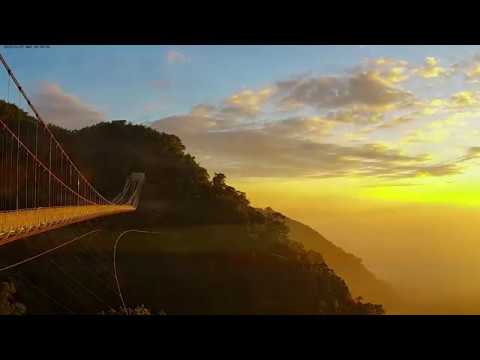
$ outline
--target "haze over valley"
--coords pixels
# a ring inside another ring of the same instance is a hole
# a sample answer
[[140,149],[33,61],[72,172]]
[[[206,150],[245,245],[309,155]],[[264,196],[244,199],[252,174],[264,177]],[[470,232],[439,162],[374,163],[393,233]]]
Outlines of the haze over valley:
[[[133,235],[123,249],[124,280],[134,305],[143,303],[155,312],[226,314],[292,313],[397,314],[480,314],[480,233],[476,226],[480,215],[480,46],[172,46],[53,46],[49,51],[31,50],[36,62],[31,62],[20,49],[5,49],[5,55],[53,132],[87,177],[103,195],[113,199],[131,173],[146,173],[146,183],[136,212],[71,226],[9,245],[9,255],[40,248],[41,240],[52,245],[74,233],[100,226],[106,232],[78,250],[85,255],[65,251],[65,256],[82,259],[98,276],[110,279],[107,260],[111,243],[120,230],[140,228],[162,233],[166,244],[160,244],[153,235]],[[37,274],[32,266],[24,271],[17,295],[27,308],[39,313],[59,312],[59,306],[37,301],[29,292],[28,281],[47,282],[50,267],[45,261]],[[34,123],[33,113],[0,86],[0,116],[13,127],[17,120]],[[52,283],[49,292],[69,298],[67,307],[82,313],[98,313],[107,308],[84,298],[65,295],[60,284]],[[119,306],[115,293],[97,282],[95,292],[101,292],[105,301]],[[92,282],[67,260],[61,264],[71,276],[80,276],[82,284]],[[191,300],[182,302],[188,292],[195,294]],[[82,75],[81,69],[89,69],[89,79]],[[96,270],[94,258],[103,259]],[[132,271],[141,262],[137,277]]]

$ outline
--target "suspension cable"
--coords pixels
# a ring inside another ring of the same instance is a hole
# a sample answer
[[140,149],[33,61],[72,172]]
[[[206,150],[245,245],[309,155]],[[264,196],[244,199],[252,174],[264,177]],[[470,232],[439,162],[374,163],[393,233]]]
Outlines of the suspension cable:
[[83,284],[78,280],[71,275],[67,273],[64,269],[62,269],[58,263],[52,260],[49,260],[49,264],[50,263],[56,267],[62,274],[84,290],[94,298],[100,303],[109,307],[112,308],[111,304],[106,303],[106,301],[101,298],[93,291]]
[[20,141],[20,116],[18,106],[19,106],[18,102],[18,100],[16,105],[17,107],[16,111],[17,125],[17,147],[16,168],[16,209],[18,212],[19,208],[19,169]]
[[102,229],[97,229],[81,235],[59,245],[44,251],[36,255],[29,257],[10,265],[0,268],[0,272],[1,272],[14,268],[18,266],[29,262],[39,258],[52,252],[70,244],[81,239],[94,233],[100,232],[101,230]]
[[51,138],[54,142],[60,148],[62,153],[66,158],[72,165],[78,174],[87,185],[92,188],[98,197],[107,204],[111,204],[111,202],[104,198],[93,186],[85,177],[78,168],[63,148],[56,138],[53,133],[44,121],[36,109],[31,102],[18,81],[6,61],[2,54],[0,52],[0,61],[3,65],[9,75],[9,79],[11,78],[19,91],[26,101],[28,105],[35,115],[37,119],[46,130]]
[[41,294],[48,299],[71,314],[75,314],[76,313],[65,305],[56,300],[50,295],[49,295],[44,291],[42,290],[30,280],[26,277],[22,276],[18,274],[14,274],[13,277],[15,277],[21,280],[28,282],[35,289]]
[[[38,164],[50,175],[57,181],[64,185],[64,186],[74,194],[86,200],[82,195],[75,192],[72,188],[68,186],[59,178],[53,173],[51,171],[40,159],[37,159]],[[0,118],[0,125],[4,125],[3,126],[10,134],[14,140],[18,139],[16,136]],[[20,140],[20,144],[25,150],[26,151],[31,154],[31,152],[26,145],[21,142]],[[13,171],[13,139],[12,142],[12,167],[11,165]],[[94,204],[94,203],[89,201],[89,203]]]
[[121,233],[116,239],[113,248],[113,260],[114,276],[118,292],[125,314],[128,315],[128,311],[124,299],[123,293],[122,293],[120,284],[117,271],[117,264],[116,259],[117,249],[120,239],[126,235],[126,234],[134,232],[137,233],[144,233],[156,235],[165,234],[161,232],[156,232],[143,230],[131,229],[133,230],[128,230]]

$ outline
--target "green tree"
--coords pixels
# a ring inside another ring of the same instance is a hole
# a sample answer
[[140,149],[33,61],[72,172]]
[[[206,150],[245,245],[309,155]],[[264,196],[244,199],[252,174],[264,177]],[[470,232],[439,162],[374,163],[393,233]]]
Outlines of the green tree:
[[213,185],[214,189],[224,189],[225,185],[226,176],[222,173],[215,173],[215,175],[212,180]]

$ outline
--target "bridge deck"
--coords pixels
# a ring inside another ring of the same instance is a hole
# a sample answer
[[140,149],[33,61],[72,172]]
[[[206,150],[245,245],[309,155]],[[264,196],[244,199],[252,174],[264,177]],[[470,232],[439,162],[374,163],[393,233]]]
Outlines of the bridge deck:
[[90,205],[86,206],[75,206],[48,208],[29,209],[14,211],[0,212],[0,245],[22,238],[30,236],[74,223],[91,219],[103,216],[111,215],[135,210],[134,206],[126,205]]

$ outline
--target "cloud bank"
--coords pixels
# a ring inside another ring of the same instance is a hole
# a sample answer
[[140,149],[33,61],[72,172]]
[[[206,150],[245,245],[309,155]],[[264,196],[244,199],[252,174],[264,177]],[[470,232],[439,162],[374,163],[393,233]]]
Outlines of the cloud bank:
[[96,124],[105,120],[105,115],[98,111],[91,105],[82,102],[80,98],[64,91],[59,85],[45,82],[40,87],[33,97],[33,101],[44,120],[49,123],[71,130],[78,129]]
[[[441,144],[447,141],[452,131],[465,124],[462,119],[464,112],[480,111],[480,92],[464,89],[443,98],[425,99],[407,88],[410,81],[430,82],[438,78],[448,79],[454,76],[472,76],[460,71],[458,64],[444,65],[436,57],[427,57],[422,64],[415,65],[402,60],[387,58],[368,60],[357,67],[340,74],[304,75],[294,78],[279,80],[261,89],[244,89],[228,96],[218,104],[198,104],[187,114],[159,119],[150,125],[157,130],[176,134],[184,141],[188,150],[198,156],[202,165],[215,171],[224,171],[234,177],[309,177],[316,178],[361,176],[394,179],[430,176],[436,177],[456,175],[465,171],[468,162],[478,156],[477,148],[467,146],[461,158],[433,160],[427,146],[422,150],[423,145]],[[396,131],[402,134],[395,142],[382,142],[377,134],[392,134]],[[462,66],[463,72],[474,65]],[[424,120],[433,118],[426,125]],[[431,116],[445,116],[436,119]]]

